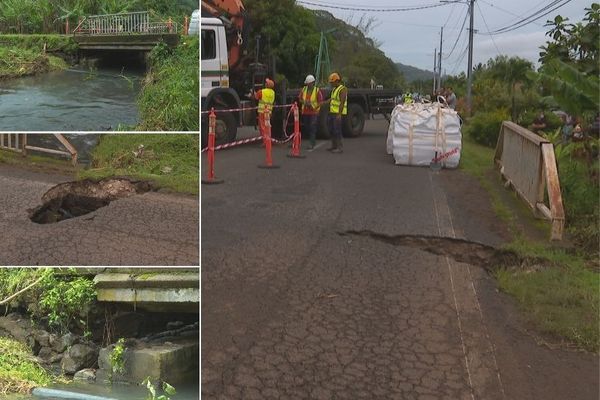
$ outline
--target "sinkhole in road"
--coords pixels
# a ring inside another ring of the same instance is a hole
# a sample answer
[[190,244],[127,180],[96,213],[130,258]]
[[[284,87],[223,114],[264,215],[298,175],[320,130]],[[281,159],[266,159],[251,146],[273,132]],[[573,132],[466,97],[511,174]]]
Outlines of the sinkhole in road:
[[446,256],[457,262],[480,266],[489,271],[499,268],[541,269],[548,261],[534,257],[524,257],[511,250],[500,249],[480,243],[457,238],[420,235],[389,235],[368,230],[350,230],[337,233],[341,236],[363,236],[395,246],[402,246],[419,249],[440,256]]
[[32,210],[28,210],[31,221],[40,224],[56,223],[68,219],[83,216],[108,205],[112,201],[152,190],[152,185],[146,181],[135,181],[125,178],[108,178],[97,181],[89,179],[78,181],[62,183],[53,187],[42,196],[42,205]]

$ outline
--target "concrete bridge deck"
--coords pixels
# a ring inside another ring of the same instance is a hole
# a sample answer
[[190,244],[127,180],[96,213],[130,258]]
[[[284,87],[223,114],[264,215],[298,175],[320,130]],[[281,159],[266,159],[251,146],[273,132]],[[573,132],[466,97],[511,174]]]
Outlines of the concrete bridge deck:
[[163,42],[170,47],[174,47],[178,45],[179,41],[179,35],[172,33],[160,33],[156,34],[133,34],[125,35],[121,34],[109,35],[74,35],[73,38],[81,50],[126,50],[149,51],[153,49],[158,43]]
[[167,269],[146,269],[130,271],[119,268],[104,271],[96,275],[94,279],[96,287],[98,301],[103,302],[128,303],[134,304],[138,308],[150,311],[167,312],[179,311],[184,312],[198,312],[200,296],[199,289],[199,269],[181,269],[177,268]]

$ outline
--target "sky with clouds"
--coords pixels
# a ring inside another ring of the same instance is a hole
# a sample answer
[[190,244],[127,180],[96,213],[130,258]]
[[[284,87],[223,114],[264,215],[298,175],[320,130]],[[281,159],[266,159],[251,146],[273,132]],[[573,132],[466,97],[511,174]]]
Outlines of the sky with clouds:
[[[468,11],[467,0],[449,4],[434,0],[305,0],[313,4],[306,4],[301,0],[297,0],[298,4],[311,9],[321,9],[329,11],[336,17],[356,26],[361,17],[375,17],[374,27],[368,35],[380,43],[380,47],[391,60],[423,69],[432,70],[434,48],[439,48],[440,36],[440,27],[444,26],[442,68],[448,74],[457,74],[466,70],[467,66],[466,50],[468,42],[468,17],[463,30],[461,27]],[[545,22],[559,14],[575,22],[581,21],[585,14],[584,9],[592,4],[592,0],[572,0],[555,11],[525,26],[509,32],[491,36],[485,33],[512,24],[522,18],[542,9],[547,9],[552,0],[476,0],[474,16],[474,46],[473,59],[474,65],[480,62],[484,63],[499,54],[522,57],[536,63],[539,57],[539,48],[549,39],[544,35],[549,28],[544,26]],[[366,7],[371,8],[392,7],[428,6],[442,4],[442,6],[410,11],[391,12],[353,11],[324,7],[324,5],[332,5],[340,7]]]

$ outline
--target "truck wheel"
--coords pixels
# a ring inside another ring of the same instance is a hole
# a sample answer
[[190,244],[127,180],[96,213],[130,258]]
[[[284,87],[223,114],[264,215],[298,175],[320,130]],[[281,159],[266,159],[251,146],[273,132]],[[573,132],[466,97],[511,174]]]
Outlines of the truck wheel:
[[330,135],[328,129],[328,123],[327,119],[329,112],[329,105],[328,104],[321,106],[320,112],[318,117],[317,128],[317,138],[322,139],[326,139],[324,140],[330,139]]
[[348,104],[347,113],[342,129],[344,137],[357,137],[361,135],[363,131],[365,123],[365,115],[363,110],[361,106],[357,104],[352,103]]
[[220,112],[216,113],[216,117],[217,116],[215,128],[215,144],[219,145],[235,141],[237,134],[237,122],[233,114],[229,112]]

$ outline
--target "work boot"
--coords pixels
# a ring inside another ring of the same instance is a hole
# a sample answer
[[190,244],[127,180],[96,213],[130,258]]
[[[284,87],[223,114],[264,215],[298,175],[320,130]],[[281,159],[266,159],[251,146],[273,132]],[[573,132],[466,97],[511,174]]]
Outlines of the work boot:
[[332,143],[331,147],[330,147],[326,150],[331,152],[336,149],[337,149],[338,145],[337,144],[337,140],[336,138],[332,138]]

